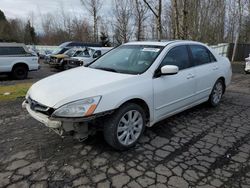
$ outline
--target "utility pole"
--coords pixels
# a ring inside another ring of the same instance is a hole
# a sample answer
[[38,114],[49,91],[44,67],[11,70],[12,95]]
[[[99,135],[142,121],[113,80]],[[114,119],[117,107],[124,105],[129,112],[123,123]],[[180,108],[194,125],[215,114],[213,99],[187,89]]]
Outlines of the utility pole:
[[158,7],[157,11],[153,9],[153,7],[149,4],[147,0],[143,0],[144,2],[148,7],[154,15],[156,17],[157,21],[157,37],[158,41],[161,41],[162,37],[162,25],[161,21],[162,7],[162,0],[158,0]]
[[232,57],[231,62],[234,62],[236,54],[238,43],[241,29],[242,19],[242,13],[241,0],[238,0],[238,10],[239,22],[236,36],[234,45]]

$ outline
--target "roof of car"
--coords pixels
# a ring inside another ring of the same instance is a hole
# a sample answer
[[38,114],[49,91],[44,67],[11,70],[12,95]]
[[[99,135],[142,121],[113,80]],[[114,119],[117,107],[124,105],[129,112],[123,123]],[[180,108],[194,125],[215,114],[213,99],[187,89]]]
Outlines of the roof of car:
[[124,45],[146,45],[161,46],[166,46],[171,43],[188,43],[199,44],[203,44],[195,41],[185,40],[170,40],[168,41],[160,41],[162,42],[154,41],[141,41],[129,42]]
[[114,47],[87,47],[88,49],[99,50],[110,50]]
[[0,42],[0,47],[22,47],[26,45],[22,43],[8,43]]

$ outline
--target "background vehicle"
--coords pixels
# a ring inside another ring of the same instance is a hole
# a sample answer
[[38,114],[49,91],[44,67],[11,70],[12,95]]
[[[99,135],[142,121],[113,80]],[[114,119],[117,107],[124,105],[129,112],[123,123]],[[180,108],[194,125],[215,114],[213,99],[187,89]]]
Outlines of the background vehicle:
[[77,42],[71,41],[72,42],[68,42],[62,43],[62,44],[58,46],[58,48],[54,50],[51,54],[48,55],[46,55],[45,60],[46,63],[49,63],[50,61],[50,59],[51,55],[63,54],[66,51],[74,47],[90,47],[88,46],[95,47],[101,47],[101,45],[100,44],[92,43]]
[[0,73],[9,74],[11,74],[12,77],[16,79],[23,79],[27,78],[28,72],[29,71],[34,71],[39,69],[38,58],[38,57],[35,53],[28,51],[28,50],[24,44],[12,43],[0,43]]
[[48,55],[52,53],[52,51],[48,50],[40,50],[38,51],[39,55],[40,60],[41,59],[45,59],[46,55]]
[[248,74],[250,73],[250,55],[249,53],[249,57],[244,60],[246,61],[245,68],[245,73]]
[[72,48],[68,50],[63,53],[64,54],[51,55],[49,64],[51,65],[49,66],[60,69],[64,69],[65,64],[64,61],[65,58],[78,56],[79,54],[85,50],[85,48]]
[[71,58],[65,58],[63,64],[65,65],[64,68],[64,69],[68,69],[84,65],[84,66],[87,65],[92,62],[96,59],[98,58],[112,49],[114,48],[110,47],[100,47],[102,48],[94,47],[87,47],[87,48],[76,56],[72,56]]
[[201,43],[189,41],[170,41],[168,42],[133,42],[125,44],[109,52],[98,59],[87,67],[83,67],[63,72],[40,81],[34,84],[27,93],[26,100],[23,105],[34,118],[51,128],[60,135],[65,135],[66,132],[71,132],[77,138],[81,140],[87,138],[87,136],[93,132],[95,128],[102,128],[105,140],[109,144],[116,149],[121,150],[127,149],[135,145],[142,134],[146,126],[151,126],[164,119],[201,103],[207,102],[212,106],[218,106],[222,96],[231,80],[232,73],[230,61],[226,58],[220,56],[215,53],[208,47]]

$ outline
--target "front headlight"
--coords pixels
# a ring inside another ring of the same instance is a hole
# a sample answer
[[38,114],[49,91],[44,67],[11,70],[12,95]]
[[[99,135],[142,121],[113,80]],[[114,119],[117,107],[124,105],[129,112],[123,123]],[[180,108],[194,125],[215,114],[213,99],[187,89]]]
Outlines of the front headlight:
[[101,96],[97,96],[97,97],[86,98],[86,99],[75,101],[64,105],[57,109],[52,115],[52,116],[63,117],[78,117],[89,116],[93,114],[101,98]]

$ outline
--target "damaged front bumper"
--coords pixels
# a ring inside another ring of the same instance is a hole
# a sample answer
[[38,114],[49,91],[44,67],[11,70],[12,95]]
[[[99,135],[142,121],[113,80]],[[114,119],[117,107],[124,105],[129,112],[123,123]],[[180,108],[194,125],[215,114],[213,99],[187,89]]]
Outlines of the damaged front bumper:
[[74,136],[74,138],[79,140],[80,141],[87,139],[90,133],[88,129],[88,123],[73,122],[67,121],[65,122],[60,120],[56,120],[52,118],[51,118],[47,115],[35,111],[31,109],[29,104],[26,100],[22,103],[22,107],[27,110],[30,115],[35,119],[46,126],[47,127],[51,129],[56,133],[62,137],[63,137],[69,133],[70,133],[70,135]]
[[31,116],[38,121],[42,123],[46,126],[50,128],[57,129],[61,127],[62,126],[62,122],[61,121],[51,120],[47,115],[37,112],[33,111],[30,107],[29,102],[28,104],[25,100],[22,104],[22,108],[26,109]]
[[26,109],[31,116],[38,121],[54,131],[59,135],[62,137],[69,135],[73,136],[76,140],[82,141],[86,139],[90,135],[95,134],[96,130],[100,128],[99,126],[93,126],[100,123],[98,123],[94,122],[100,117],[105,116],[112,113],[114,111],[110,111],[91,116],[87,117],[79,118],[60,118],[52,117],[48,115],[36,111],[32,109],[30,103],[26,99],[22,104],[22,108]]

